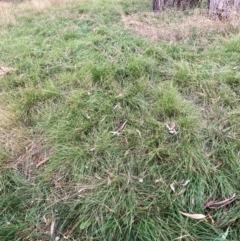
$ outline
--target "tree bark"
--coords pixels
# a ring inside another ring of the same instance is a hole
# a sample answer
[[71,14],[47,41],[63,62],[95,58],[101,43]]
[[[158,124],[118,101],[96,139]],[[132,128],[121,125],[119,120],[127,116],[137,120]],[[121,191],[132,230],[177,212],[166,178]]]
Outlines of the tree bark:
[[190,8],[195,7],[200,4],[199,3],[203,0],[152,0],[153,7],[153,11],[156,12],[160,12],[166,7],[176,7],[178,10],[182,10],[183,11]]
[[234,8],[239,11],[240,9],[240,0],[235,0],[234,3]]
[[162,11],[163,7],[163,0],[153,0],[153,10],[154,12],[158,12]]
[[[231,12],[231,8],[240,12],[240,0],[207,0],[207,6],[209,10],[209,13],[212,17],[217,18],[220,20],[228,20],[230,16]],[[183,11],[190,8],[196,7],[201,4],[202,0],[152,0],[153,11],[156,12],[160,12],[166,7],[175,7],[179,10]]]
[[239,10],[240,10],[240,0],[209,0],[209,12],[210,16],[215,17],[213,18],[217,18],[220,20],[228,20],[230,16],[231,12],[232,9]]
[[210,0],[209,8],[209,12],[212,17],[217,18],[220,20],[227,19],[229,14],[229,5],[227,0]]

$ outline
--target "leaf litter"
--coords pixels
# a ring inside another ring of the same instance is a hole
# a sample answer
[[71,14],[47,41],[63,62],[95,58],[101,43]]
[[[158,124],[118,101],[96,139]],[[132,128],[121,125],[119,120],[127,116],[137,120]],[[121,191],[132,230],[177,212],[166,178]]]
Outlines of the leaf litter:
[[212,217],[210,216],[212,215],[207,214],[207,215],[196,213],[187,213],[179,211],[181,214],[189,218],[199,220],[205,220],[210,221],[213,226],[215,222],[214,221]]
[[197,220],[202,219],[208,218],[206,217],[208,216],[201,214],[194,214],[182,212],[180,211],[181,214],[192,219],[199,219]]

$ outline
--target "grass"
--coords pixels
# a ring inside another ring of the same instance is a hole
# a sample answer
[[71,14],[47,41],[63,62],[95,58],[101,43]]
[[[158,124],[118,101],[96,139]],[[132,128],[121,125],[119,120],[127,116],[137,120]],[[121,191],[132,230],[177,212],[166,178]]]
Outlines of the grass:
[[[239,193],[240,150],[239,137],[239,108],[240,78],[239,57],[240,45],[239,24],[221,23],[210,20],[204,15],[190,11],[186,13],[167,11],[161,15],[150,15],[151,3],[147,1],[93,1],[53,1],[41,7],[37,1],[5,6],[6,13],[10,18],[1,18],[0,65],[17,69],[0,79],[0,211],[0,241],[17,240],[125,240],[239,240],[239,201],[217,210],[203,211],[203,205],[210,200],[222,200]],[[210,214],[215,223],[208,220],[193,220],[183,216],[180,212]],[[159,32],[152,38],[148,30],[156,31],[158,23],[166,37],[160,37]],[[183,180],[190,180],[187,186],[177,185],[174,193],[170,186],[174,181],[179,183]],[[174,126],[178,134],[171,135],[165,125]],[[192,19],[200,19],[201,25],[193,23]],[[201,28],[210,22],[211,29]],[[179,30],[177,23],[182,20]]]

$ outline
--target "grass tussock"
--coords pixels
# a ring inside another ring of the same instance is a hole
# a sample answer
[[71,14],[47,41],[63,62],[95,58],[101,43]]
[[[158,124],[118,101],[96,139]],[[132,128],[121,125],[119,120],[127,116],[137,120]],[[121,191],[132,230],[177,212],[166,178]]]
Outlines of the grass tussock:
[[[99,0],[57,5],[61,2],[38,2],[24,3],[14,6],[20,13],[14,16],[16,24],[2,25],[0,33],[0,66],[6,66],[15,70],[1,76],[0,85],[0,158],[2,163],[0,171],[0,241],[43,240],[145,240],[238,240],[240,236],[239,228],[239,199],[217,209],[203,209],[208,201],[222,201],[239,194],[240,146],[239,118],[240,70],[239,65],[240,39],[235,27],[209,19],[198,13],[165,11],[162,15],[152,15],[145,12],[151,9],[151,1]],[[203,220],[196,220],[183,216],[180,212],[207,215]],[[160,31],[164,32],[154,35],[155,30]]]

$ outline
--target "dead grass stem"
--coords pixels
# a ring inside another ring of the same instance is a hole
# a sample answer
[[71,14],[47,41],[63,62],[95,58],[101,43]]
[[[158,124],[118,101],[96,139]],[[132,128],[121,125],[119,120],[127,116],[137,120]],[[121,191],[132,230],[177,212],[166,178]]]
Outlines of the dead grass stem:
[[20,16],[30,12],[41,11],[53,7],[58,7],[62,5],[68,5],[81,2],[86,2],[90,0],[38,0],[31,0],[33,1],[28,1],[16,4],[17,3],[5,2],[0,2],[0,13],[1,11],[0,18],[0,26],[5,26],[9,24],[15,24],[17,23],[16,18],[16,16]]
[[[183,16],[179,23],[179,15],[182,14],[173,10],[167,10],[159,16],[153,16],[153,13],[140,13],[134,14],[127,16],[122,15],[122,20],[126,28],[129,29],[137,34],[151,39],[156,41],[171,41],[169,42],[187,41],[195,36],[201,37],[205,37],[215,33],[223,33],[227,31],[232,30],[240,29],[240,20],[234,10],[229,21],[223,22],[216,20],[212,19],[208,16],[207,12],[197,10],[192,13],[194,14],[187,16]],[[169,22],[169,16],[174,19]]]

